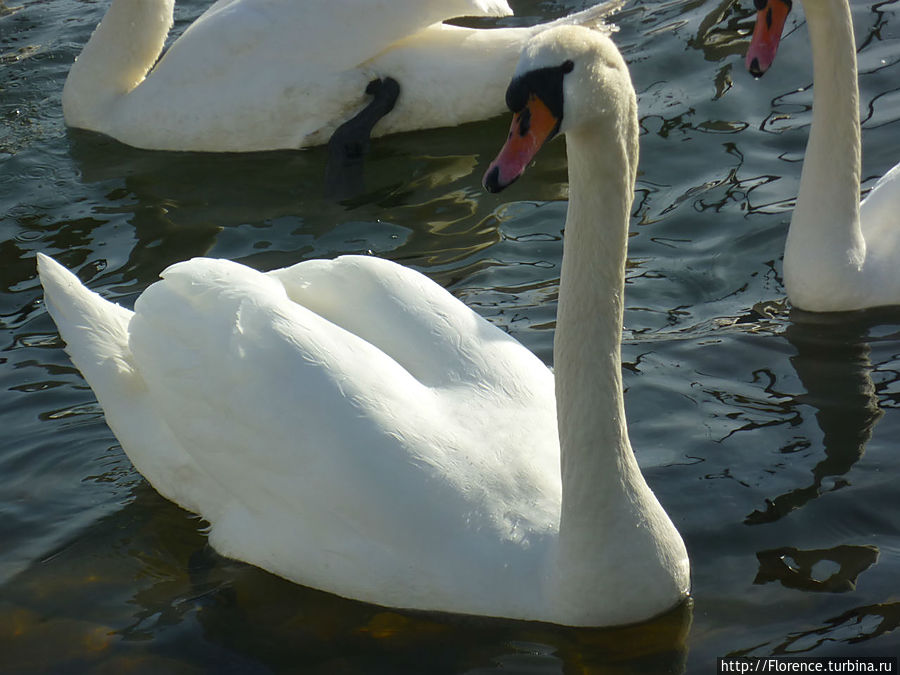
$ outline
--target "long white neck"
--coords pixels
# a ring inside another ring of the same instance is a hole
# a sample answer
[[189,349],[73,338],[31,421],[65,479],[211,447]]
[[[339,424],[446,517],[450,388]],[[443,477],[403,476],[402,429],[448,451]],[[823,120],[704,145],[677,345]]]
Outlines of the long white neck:
[[[804,5],[812,47],[814,74],[813,120],[802,172],[800,188],[785,251],[785,280],[792,300],[797,300],[791,286],[797,285],[797,293],[805,294],[804,280],[792,276],[809,276],[803,271],[817,266],[835,276],[835,286],[852,285],[851,278],[865,260],[865,243],[859,227],[859,195],[861,164],[857,64],[851,14],[847,0],[817,0]],[[800,302],[801,306],[811,309],[808,302]]]
[[65,84],[62,97],[65,120],[69,126],[96,130],[95,120],[119,97],[129,92],[142,81],[160,54],[173,21],[174,0],[113,0],[112,4],[72,67]]
[[620,347],[622,325],[627,226],[634,185],[634,174],[624,147],[598,145],[590,134],[567,135],[567,149],[570,183],[556,331],[554,345],[554,360],[564,496],[562,516],[563,527],[581,518],[594,519],[590,511],[603,509],[606,496],[595,488],[616,480],[615,462],[633,462],[626,425],[622,387]]
[[[637,134],[612,141],[608,132],[568,132],[567,138],[570,185],[554,354],[558,420],[561,449],[562,501],[555,595],[569,616],[581,616],[582,623],[595,625],[627,621],[633,617],[605,614],[608,607],[631,607],[637,619],[671,606],[687,588],[686,556],[681,539],[644,480],[630,446],[622,390],[620,346],[623,317],[624,282],[629,213],[632,202],[637,158]],[[641,589],[608,587],[626,565],[636,570],[646,583]],[[624,595],[626,601],[615,602],[616,594]]]

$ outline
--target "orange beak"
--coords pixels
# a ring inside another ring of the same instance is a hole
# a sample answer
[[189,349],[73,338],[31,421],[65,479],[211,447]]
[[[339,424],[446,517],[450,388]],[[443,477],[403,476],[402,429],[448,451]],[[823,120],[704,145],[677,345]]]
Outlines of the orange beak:
[[746,57],[746,66],[749,72],[755,77],[760,77],[769,69],[775,58],[786,20],[791,8],[791,0],[755,0],[759,9],[754,30]]
[[531,94],[525,108],[514,115],[507,140],[494,161],[490,165],[483,178],[483,185],[489,192],[499,192],[513,182],[524,172],[525,168],[545,142],[554,136],[558,130],[560,121],[538,96]]

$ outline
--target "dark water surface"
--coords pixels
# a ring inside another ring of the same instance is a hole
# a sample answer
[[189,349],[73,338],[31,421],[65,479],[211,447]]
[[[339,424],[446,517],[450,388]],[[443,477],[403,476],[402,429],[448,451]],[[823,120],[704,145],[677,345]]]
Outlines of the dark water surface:
[[[803,11],[795,4],[777,62],[760,82],[744,73],[741,57],[753,19],[751,2],[629,2],[616,39],[629,61],[640,100],[643,157],[631,229],[623,358],[632,443],[650,482],[684,536],[693,562],[693,602],[653,623],[619,630],[594,631],[383,610],[296,586],[248,566],[206,555],[203,521],[159,497],[135,471],[108,428],[89,388],[69,361],[43,305],[34,269],[35,250],[54,255],[100,292],[127,305],[171,262],[202,254],[232,258],[265,270],[308,258],[369,251],[424,271],[550,362],[566,194],[564,144],[547,147],[523,179],[499,196],[480,188],[480,176],[506,135],[507,119],[377,140],[366,170],[367,192],[342,204],[322,197],[323,150],[220,156],[140,152],[89,134],[65,131],[59,98],[66,71],[108,4],[75,0],[0,0],[0,672],[606,673],[714,672],[716,655],[900,655],[900,310],[822,317],[790,311],[780,283],[781,256],[811,117],[811,64]],[[853,2],[861,76],[865,188],[900,159],[900,2]],[[521,21],[534,22],[583,8],[584,0],[513,2]],[[178,31],[200,13],[205,2],[178,3]]]

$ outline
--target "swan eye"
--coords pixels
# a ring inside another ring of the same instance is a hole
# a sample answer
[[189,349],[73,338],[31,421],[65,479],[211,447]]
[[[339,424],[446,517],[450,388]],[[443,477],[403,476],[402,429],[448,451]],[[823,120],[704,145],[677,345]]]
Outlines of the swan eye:
[[527,104],[532,95],[540,98],[556,118],[561,120],[563,116],[563,77],[574,69],[574,61],[566,60],[561,65],[535,69],[522,74],[513,79],[506,92],[506,102],[509,109],[514,113],[520,112]]
[[506,94],[506,102],[508,109],[514,113],[521,111],[527,104],[529,93],[524,77],[518,77],[513,79],[508,87]]

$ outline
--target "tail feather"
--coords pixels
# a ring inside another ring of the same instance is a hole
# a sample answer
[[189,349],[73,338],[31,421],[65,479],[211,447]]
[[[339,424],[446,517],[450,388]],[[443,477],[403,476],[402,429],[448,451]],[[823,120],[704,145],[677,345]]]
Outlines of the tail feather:
[[130,360],[130,351],[128,345],[128,325],[133,312],[106,300],[96,293],[86,288],[74,274],[48,256],[37,253],[38,273],[45,292],[45,302],[50,313],[67,345],[67,351],[75,364],[91,383],[113,379],[119,380],[124,376],[136,376]]
[[143,378],[138,371],[129,344],[129,323],[134,313],[104,299],[84,286],[75,275],[48,256],[38,253],[38,269],[48,309],[67,345],[67,351],[92,388],[104,412],[108,423],[136,468],[162,495],[185,508],[214,518],[223,510],[228,497],[220,486],[204,472],[184,450],[164,419],[154,410]]
[[512,10],[509,6],[507,0],[475,0],[475,7],[486,16],[509,16],[513,14]]
[[608,1],[558,19],[548,24],[549,26],[568,25],[578,25],[595,28],[604,29],[610,31],[617,30],[614,25],[606,23],[606,19],[624,6],[626,0],[608,0]]

